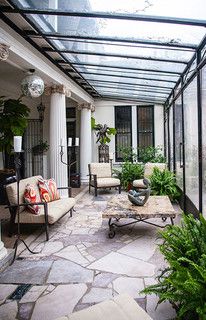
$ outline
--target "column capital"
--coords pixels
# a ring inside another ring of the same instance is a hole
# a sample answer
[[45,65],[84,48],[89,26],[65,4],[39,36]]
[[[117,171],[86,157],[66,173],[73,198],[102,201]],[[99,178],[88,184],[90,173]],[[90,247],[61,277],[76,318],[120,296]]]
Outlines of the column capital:
[[7,60],[7,59],[9,55],[9,46],[5,44],[1,43],[0,44],[0,61],[4,61]]
[[58,93],[63,94],[67,97],[70,97],[71,95],[71,90],[70,90],[65,86],[62,84],[60,85],[54,84],[50,86],[46,86],[44,93],[48,96],[54,93]]
[[85,103],[78,104],[77,108],[78,110],[87,109],[92,111],[90,112],[94,112],[95,111],[95,107],[92,103],[84,102]]

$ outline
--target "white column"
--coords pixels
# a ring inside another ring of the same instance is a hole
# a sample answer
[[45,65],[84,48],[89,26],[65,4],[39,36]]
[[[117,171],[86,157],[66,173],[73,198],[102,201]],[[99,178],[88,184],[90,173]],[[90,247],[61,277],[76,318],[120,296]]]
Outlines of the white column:
[[7,254],[7,250],[4,246],[4,244],[1,240],[1,221],[0,224],[0,260],[2,260]]
[[81,110],[81,114],[80,135],[80,172],[82,184],[88,182],[88,164],[91,163],[92,155],[92,145],[91,124],[91,111],[94,111],[94,107],[92,104],[88,103],[83,103],[78,106],[78,109]]
[[[64,152],[63,161],[67,163],[67,143],[66,120],[66,89],[62,86],[54,86],[51,88],[49,88],[51,96],[50,105],[50,171],[51,177],[55,179],[58,187],[68,187],[68,169],[67,165],[66,165],[61,162],[60,151],[60,147],[61,141],[64,141],[64,146],[63,150]],[[69,191],[63,189],[60,193],[62,197],[67,196]]]

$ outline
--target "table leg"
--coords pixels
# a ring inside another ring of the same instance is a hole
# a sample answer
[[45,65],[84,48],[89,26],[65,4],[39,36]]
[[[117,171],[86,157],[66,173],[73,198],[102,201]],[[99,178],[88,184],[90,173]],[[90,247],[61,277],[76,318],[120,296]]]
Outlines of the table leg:
[[115,227],[113,223],[110,222],[112,222],[112,218],[109,218],[109,223],[108,221],[109,229],[109,233],[108,234],[109,238],[114,238],[115,234]]

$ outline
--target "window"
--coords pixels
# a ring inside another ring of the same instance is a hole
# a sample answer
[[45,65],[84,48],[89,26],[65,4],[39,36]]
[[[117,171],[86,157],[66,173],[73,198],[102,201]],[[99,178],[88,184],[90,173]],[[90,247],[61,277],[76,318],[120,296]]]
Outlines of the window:
[[137,137],[138,147],[143,147],[154,146],[154,107],[152,106],[137,106]]
[[119,150],[122,148],[131,148],[132,146],[132,131],[131,110],[131,106],[115,106],[115,127],[117,131],[117,133],[115,137],[115,143],[116,141],[115,147],[116,161],[119,162],[123,160],[121,151]]

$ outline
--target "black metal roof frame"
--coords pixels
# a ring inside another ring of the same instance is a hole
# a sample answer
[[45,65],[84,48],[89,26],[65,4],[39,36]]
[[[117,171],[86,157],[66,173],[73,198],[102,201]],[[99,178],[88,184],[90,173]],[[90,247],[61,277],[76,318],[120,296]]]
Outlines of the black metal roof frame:
[[[97,87],[112,88],[112,84],[121,85],[117,89],[114,85],[112,89],[143,92],[164,94],[169,93],[166,101],[157,100],[155,95],[152,103],[164,103],[168,104],[171,99],[173,93],[180,83],[183,75],[190,67],[196,56],[196,52],[199,52],[206,41],[204,38],[198,47],[193,44],[169,42],[166,43],[158,41],[139,39],[132,39],[105,37],[70,35],[42,32],[35,23],[33,17],[27,15],[49,15],[75,17],[113,19],[119,19],[123,20],[153,22],[191,26],[206,27],[206,20],[165,17],[134,14],[95,12],[88,12],[70,11],[50,9],[42,9],[20,8],[10,0],[6,0],[11,6],[0,6],[0,15],[4,21],[8,24],[58,67],[93,97],[112,98],[110,95],[102,95],[97,91]],[[193,57],[189,61],[140,56],[99,52],[95,52],[83,50],[59,50],[51,40],[74,41],[89,41],[93,43],[98,40],[98,44],[103,44],[106,42],[110,42],[115,45],[124,46],[145,45],[144,48],[151,48],[156,45],[155,49],[168,50],[194,51]],[[70,61],[65,55],[66,53],[76,55],[90,55],[112,57],[123,59],[141,60],[156,61],[156,62],[178,64],[186,65],[182,73],[174,71],[150,68],[140,68],[120,66],[104,64],[99,65],[94,63],[74,62]],[[121,78],[127,78],[151,81],[154,81],[177,84],[171,87],[166,87],[159,85],[152,85],[140,83],[130,83],[119,81],[113,81],[93,79],[83,76],[89,74],[99,76],[109,76]],[[178,77],[177,81],[152,78],[128,76],[123,73],[130,74],[126,70],[147,72],[148,76],[153,73]],[[27,23],[31,30],[22,30],[12,21],[11,16],[7,17],[8,13],[19,14]],[[103,73],[89,72],[91,66],[101,68],[103,72],[105,67],[116,72],[122,73],[123,75],[116,75],[108,73]],[[49,47],[43,47],[39,45],[34,41],[36,39],[44,39]],[[52,58],[51,53],[56,53],[62,59],[56,59]],[[144,102],[149,95],[144,97],[139,94],[139,101]],[[133,100],[134,96],[130,99],[125,95],[125,100]],[[81,71],[76,68],[80,67],[85,69],[85,71]],[[117,92],[113,96],[116,100],[118,96]],[[123,96],[119,95],[119,100],[124,100]],[[137,89],[138,86],[145,88],[142,90]],[[149,91],[149,87],[158,89]],[[105,86],[98,85],[98,83],[105,83]],[[120,87],[123,85],[129,86],[127,88]],[[134,100],[138,101],[138,95]],[[188,80],[192,78],[193,73]]]

